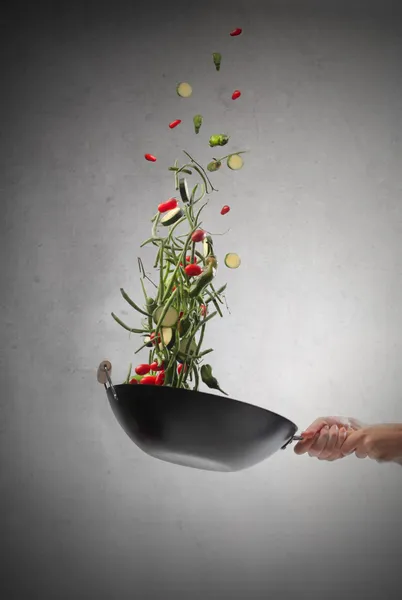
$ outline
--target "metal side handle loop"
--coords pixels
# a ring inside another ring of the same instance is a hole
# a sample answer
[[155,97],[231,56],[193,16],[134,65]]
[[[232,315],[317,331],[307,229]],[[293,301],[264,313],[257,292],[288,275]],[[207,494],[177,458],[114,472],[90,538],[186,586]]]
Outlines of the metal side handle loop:
[[[97,375],[97,379],[99,383],[103,384],[106,390],[111,389],[114,399],[117,403],[118,398],[110,376],[112,370],[112,366],[109,360],[105,360],[100,363],[98,368]],[[108,382],[108,386],[106,385]]]

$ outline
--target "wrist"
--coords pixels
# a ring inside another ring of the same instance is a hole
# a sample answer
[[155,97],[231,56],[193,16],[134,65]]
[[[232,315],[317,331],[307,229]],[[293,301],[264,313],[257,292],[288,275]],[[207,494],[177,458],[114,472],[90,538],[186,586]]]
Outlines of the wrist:
[[396,425],[398,430],[397,437],[397,442],[395,450],[396,451],[395,453],[396,455],[392,462],[394,462],[401,465],[402,467],[402,423],[401,425],[400,423]]

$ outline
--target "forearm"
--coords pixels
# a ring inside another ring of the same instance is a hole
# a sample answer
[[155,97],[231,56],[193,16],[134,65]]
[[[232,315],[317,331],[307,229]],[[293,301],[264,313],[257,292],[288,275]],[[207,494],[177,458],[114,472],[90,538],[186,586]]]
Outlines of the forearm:
[[396,457],[393,461],[393,462],[402,466],[402,423],[400,423],[396,425],[400,433],[399,437],[398,435],[398,440],[396,450]]

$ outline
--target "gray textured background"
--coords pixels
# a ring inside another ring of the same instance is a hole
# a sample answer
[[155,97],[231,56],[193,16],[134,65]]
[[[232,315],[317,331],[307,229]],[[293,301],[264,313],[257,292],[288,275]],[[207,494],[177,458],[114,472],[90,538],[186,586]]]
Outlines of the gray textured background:
[[[402,420],[402,271],[401,240],[402,26],[394,3],[338,3],[237,1],[163,4],[139,8],[118,3],[73,8],[15,5],[14,17],[3,18],[3,71],[1,126],[1,360],[2,386],[0,424],[1,463],[0,486],[2,557],[1,597],[5,600],[95,598],[99,600],[152,599],[191,600],[321,598],[395,599],[401,586],[402,468],[349,458],[332,464],[294,455],[291,447],[252,469],[235,474],[216,474],[178,467],[146,457],[119,429],[95,376],[98,363],[108,357],[113,363],[115,380],[123,379],[136,344],[110,319],[112,309],[135,326],[140,322],[120,298],[120,286],[141,299],[136,259],[156,204],[173,194],[173,181],[166,168],[186,149],[204,163],[212,156],[206,144],[210,134],[223,129],[232,135],[230,150],[251,149],[242,172],[223,170],[214,176],[219,190],[205,215],[212,231],[232,230],[216,240],[219,253],[238,251],[243,261],[239,271],[219,270],[219,283],[228,282],[229,315],[209,327],[208,339],[216,350],[213,363],[222,386],[233,396],[278,411],[304,427],[321,414],[345,414],[368,422]],[[175,83],[187,79],[194,87],[193,98],[183,101],[175,95]],[[201,134],[194,137],[191,120],[198,111],[206,118]],[[222,72],[215,72],[209,54],[215,50],[223,53]],[[155,165],[144,162],[143,152],[152,152],[160,158]],[[227,33],[236,26],[244,27],[244,36],[232,39]],[[166,124],[177,117],[184,123],[171,132]],[[218,210],[227,202],[233,211],[223,219]],[[229,95],[238,87],[244,94],[234,103]],[[148,249],[140,254],[148,265],[153,255]]]

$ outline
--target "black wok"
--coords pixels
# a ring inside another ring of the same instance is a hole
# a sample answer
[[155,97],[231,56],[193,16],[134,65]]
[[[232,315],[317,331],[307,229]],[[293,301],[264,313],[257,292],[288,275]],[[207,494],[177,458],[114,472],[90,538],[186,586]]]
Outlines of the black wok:
[[160,386],[120,384],[114,386],[111,380],[111,365],[109,361],[103,361],[98,370],[98,381],[104,384],[109,402],[117,421],[135,444],[147,454],[162,460],[180,465],[206,470],[231,472],[248,468],[262,461],[301,436],[295,436],[298,427],[289,420],[268,410],[226,397],[197,391]]

